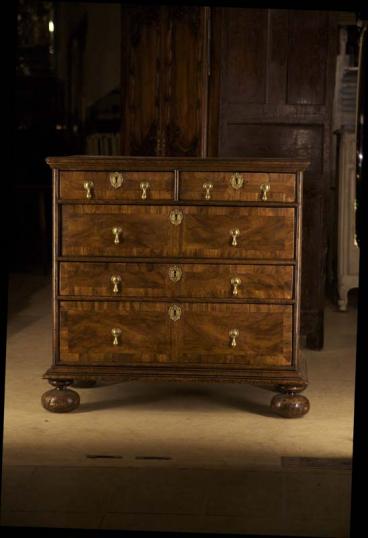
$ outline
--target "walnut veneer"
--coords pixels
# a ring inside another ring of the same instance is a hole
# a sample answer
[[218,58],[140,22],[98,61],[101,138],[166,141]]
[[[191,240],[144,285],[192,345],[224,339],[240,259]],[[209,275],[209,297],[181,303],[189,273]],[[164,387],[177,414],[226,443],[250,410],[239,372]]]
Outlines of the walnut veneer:
[[272,399],[272,410],[286,417],[302,416],[310,409],[308,400],[299,394],[308,384],[299,352],[299,337],[302,176],[307,162],[276,159],[253,160],[71,156],[48,158],[54,180],[54,245],[53,278],[54,321],[53,364],[44,376],[55,388],[43,394],[42,403],[47,410],[59,412],[69,411],[79,406],[79,396],[68,385],[88,384],[100,378],[119,381],[130,379],[252,383],[282,393]]

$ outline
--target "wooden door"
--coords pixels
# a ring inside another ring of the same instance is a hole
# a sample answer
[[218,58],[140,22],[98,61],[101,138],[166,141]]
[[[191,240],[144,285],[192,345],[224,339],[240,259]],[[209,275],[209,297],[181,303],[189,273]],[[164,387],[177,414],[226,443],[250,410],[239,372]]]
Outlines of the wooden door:
[[164,85],[161,97],[163,101],[163,110],[162,155],[175,156],[206,156],[207,132],[207,88],[208,84],[207,55],[208,8],[196,6],[171,6],[163,9],[163,16],[165,31],[165,45],[163,59],[163,75]]
[[121,130],[122,153],[128,155],[206,156],[207,134],[208,42],[208,18],[209,8],[202,7],[168,6],[123,6],[122,11],[122,107],[123,113]]
[[122,6],[122,80],[121,84],[122,94],[122,115],[121,134],[122,154],[129,155],[154,155],[159,154],[159,134],[161,130],[160,121],[161,113],[160,108],[161,104],[160,99],[162,83],[161,54],[162,40],[164,36],[162,26],[160,6],[154,5],[150,6]]
[[326,203],[331,167],[330,149],[331,145],[331,114],[334,83],[334,65],[337,27],[334,16],[330,12],[234,8],[214,8],[211,15],[212,23],[212,51],[211,104],[209,130],[209,154],[224,157],[299,157],[309,160],[311,164],[304,177],[303,243],[301,319],[301,331],[309,348],[321,348],[323,344],[323,316],[327,242]]

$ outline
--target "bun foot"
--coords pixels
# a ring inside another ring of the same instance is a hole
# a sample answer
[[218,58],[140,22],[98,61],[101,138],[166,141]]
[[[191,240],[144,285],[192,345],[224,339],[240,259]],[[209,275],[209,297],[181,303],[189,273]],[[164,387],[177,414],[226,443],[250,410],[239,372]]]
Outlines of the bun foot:
[[52,380],[48,382],[55,387],[55,388],[44,393],[41,398],[41,401],[44,408],[49,411],[59,413],[66,413],[75,410],[80,405],[80,399],[77,392],[67,388],[68,386],[72,384],[72,381]]
[[273,397],[271,401],[271,407],[272,411],[281,416],[285,418],[298,418],[303,416],[308,412],[310,408],[310,404],[308,399],[304,396],[295,392],[290,391],[283,394],[278,394]]

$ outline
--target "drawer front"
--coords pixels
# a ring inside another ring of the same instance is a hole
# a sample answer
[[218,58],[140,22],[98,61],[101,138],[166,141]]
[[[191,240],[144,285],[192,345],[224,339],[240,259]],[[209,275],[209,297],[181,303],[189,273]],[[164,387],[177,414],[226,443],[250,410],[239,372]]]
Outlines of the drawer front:
[[221,207],[186,207],[183,219],[182,246],[183,256],[194,257],[260,259],[292,259],[294,255],[294,208],[270,208],[248,207],[237,208]]
[[295,174],[242,172],[241,173],[229,172],[180,172],[180,199],[184,200],[203,201],[236,201],[260,201],[283,202],[295,202],[295,190],[296,178]]
[[221,364],[229,366],[245,366],[251,368],[259,368],[277,366],[290,366],[292,362],[292,305],[220,304],[186,304],[182,305],[181,323],[177,322],[180,331],[178,355],[180,362],[185,363],[198,361],[203,365]]
[[62,209],[62,255],[119,256],[173,256],[215,258],[264,259],[294,259],[294,208],[261,208],[257,207],[237,208],[216,207],[128,206],[65,205]]
[[109,206],[103,205],[64,205],[62,209],[62,255],[119,256],[133,257],[138,256],[148,257],[157,256],[169,256],[178,253],[178,241],[169,219],[170,208],[158,206],[123,206],[113,205]]
[[276,265],[190,264],[177,263],[173,264],[143,263],[113,263],[61,262],[60,267],[60,280],[59,289],[61,295],[70,296],[77,295],[115,297],[127,298],[132,297],[159,298],[171,297],[220,299],[244,299],[248,300],[259,299],[292,299],[293,279],[293,267]]
[[291,366],[292,360],[292,306],[284,305],[159,303],[99,302],[60,302],[60,362],[65,363],[94,364],[180,364],[184,365],[195,364],[200,367],[218,365],[254,368]]
[[170,361],[170,346],[172,325],[167,313],[167,304],[141,303],[99,302],[71,302],[60,302],[60,362],[65,363],[95,364],[144,363],[166,363]]
[[131,201],[170,200],[174,199],[174,172],[121,172],[119,176],[116,173],[107,171],[96,172],[70,171],[64,171],[60,173],[60,198],[68,200],[84,200],[88,201],[99,200],[124,200]]

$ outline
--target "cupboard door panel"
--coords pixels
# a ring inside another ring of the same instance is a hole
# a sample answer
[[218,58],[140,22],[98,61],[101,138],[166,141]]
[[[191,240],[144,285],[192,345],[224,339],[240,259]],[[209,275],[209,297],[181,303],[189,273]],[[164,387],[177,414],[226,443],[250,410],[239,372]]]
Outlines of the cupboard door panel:
[[207,116],[207,19],[206,15],[208,8],[196,6],[170,6],[165,9],[163,17],[166,29],[165,35],[163,68],[164,67],[162,95],[163,111],[163,143],[162,154],[173,156],[206,156]]
[[161,77],[161,52],[162,42],[161,15],[160,6],[146,6],[142,7],[124,6],[122,12],[122,108],[123,112],[121,133],[122,153],[128,155],[156,155],[158,151],[158,141],[160,129],[160,95],[162,82]]

